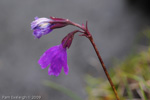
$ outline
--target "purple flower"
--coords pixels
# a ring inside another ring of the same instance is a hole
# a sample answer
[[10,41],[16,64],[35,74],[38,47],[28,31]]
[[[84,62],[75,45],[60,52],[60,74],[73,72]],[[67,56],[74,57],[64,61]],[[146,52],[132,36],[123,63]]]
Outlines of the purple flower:
[[51,32],[52,31],[51,26],[52,26],[50,22],[51,21],[53,20],[46,18],[41,18],[35,17],[35,19],[31,24],[31,29],[33,30],[33,34],[35,37],[39,39],[42,35],[45,35]]
[[47,50],[41,57],[38,62],[41,66],[42,70],[43,69],[50,65],[49,70],[48,68],[48,73],[49,75],[53,75],[58,76],[60,73],[62,69],[62,66],[66,75],[68,74],[69,68],[67,64],[67,57],[66,46],[65,49],[61,43],[60,45],[54,46]]

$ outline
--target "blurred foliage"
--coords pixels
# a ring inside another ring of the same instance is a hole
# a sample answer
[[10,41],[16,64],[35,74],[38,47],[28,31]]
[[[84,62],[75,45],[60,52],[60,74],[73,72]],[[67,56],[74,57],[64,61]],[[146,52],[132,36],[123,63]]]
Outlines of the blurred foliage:
[[149,28],[147,29],[142,32],[143,36],[145,36],[147,39],[148,45],[150,45],[150,29]]
[[57,90],[63,93],[73,99],[70,100],[82,100],[80,97],[73,92],[67,88],[65,88],[65,87],[54,82],[45,80],[43,83],[44,85]]
[[[136,54],[129,55],[123,62],[120,62],[120,64],[116,64],[114,68],[113,66],[113,69],[110,69],[110,75],[119,95],[121,100],[150,100],[150,47],[147,48],[147,49],[140,52]],[[95,78],[89,75],[86,78],[87,82],[87,86],[86,89],[89,96],[88,99],[91,100],[114,100],[116,99],[114,95],[113,91],[108,81],[109,80],[107,80],[100,78]],[[150,40],[150,30],[145,30],[143,35],[149,40]]]

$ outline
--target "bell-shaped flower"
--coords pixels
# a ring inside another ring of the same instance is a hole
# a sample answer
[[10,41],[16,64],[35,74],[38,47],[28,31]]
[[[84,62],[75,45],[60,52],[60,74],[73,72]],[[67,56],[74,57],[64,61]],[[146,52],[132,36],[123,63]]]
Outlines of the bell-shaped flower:
[[66,47],[63,47],[63,44],[62,44],[52,47],[45,52],[41,57],[38,62],[41,66],[42,69],[47,68],[45,67],[50,66],[48,70],[48,74],[51,75],[53,75],[58,76],[61,72],[63,66],[64,71],[67,76],[69,69],[69,68],[67,64],[67,54]]

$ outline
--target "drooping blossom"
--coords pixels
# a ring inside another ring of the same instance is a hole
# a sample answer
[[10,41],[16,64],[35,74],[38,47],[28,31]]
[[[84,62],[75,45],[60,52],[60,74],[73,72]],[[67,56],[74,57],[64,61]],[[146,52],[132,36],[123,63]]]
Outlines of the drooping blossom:
[[[72,32],[68,34],[66,34],[68,35],[64,37],[61,44],[56,46],[54,46],[47,50],[40,58],[38,62],[40,65],[42,69],[43,69],[49,66],[48,70],[48,74],[51,75],[53,75],[58,76],[61,72],[62,68],[63,68],[66,75],[68,74],[69,68],[67,64],[67,53],[66,49],[70,47],[75,33],[79,32],[79,30],[76,30]],[[33,31],[33,35],[37,38],[39,39],[40,37],[49,33],[54,29],[65,27],[65,26],[70,25],[70,23],[68,19],[59,18],[51,17],[49,18],[51,19],[45,18],[41,18],[35,17],[35,19],[31,24],[31,28]]]
[[38,62],[41,66],[42,69],[47,68],[45,67],[49,66],[48,73],[49,75],[53,75],[58,76],[60,73],[62,69],[63,68],[66,75],[68,74],[69,68],[67,64],[67,47],[69,50],[69,46],[70,47],[75,33],[80,32],[77,30],[74,31],[66,35],[63,39],[60,45],[54,46],[47,50],[41,57]]
[[45,35],[51,32],[52,31],[51,26],[53,25],[49,22],[53,20],[46,18],[41,18],[35,17],[35,18],[34,22],[33,20],[31,24],[31,28],[33,31],[33,35],[37,38],[39,39],[42,35]]
[[41,57],[38,62],[41,66],[42,69],[47,68],[45,67],[49,66],[48,73],[49,75],[53,75],[58,76],[61,72],[63,66],[64,71],[67,76],[69,69],[69,68],[67,64],[67,54],[66,47],[63,47],[63,44],[59,44],[61,45],[54,46],[47,50]]

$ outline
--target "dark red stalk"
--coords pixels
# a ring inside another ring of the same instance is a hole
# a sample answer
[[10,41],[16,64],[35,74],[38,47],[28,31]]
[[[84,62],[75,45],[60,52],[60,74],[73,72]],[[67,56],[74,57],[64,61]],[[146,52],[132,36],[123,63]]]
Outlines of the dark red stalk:
[[76,23],[72,22],[67,19],[55,18],[52,17],[53,21],[50,23],[55,24],[60,23],[66,25],[72,25],[77,27],[83,30],[83,32],[78,30],[72,32],[76,32],[74,33],[79,32],[84,33],[79,36],[86,36],[90,41],[93,46],[93,47],[95,51],[102,66],[104,71],[111,86],[113,90],[117,100],[120,100],[114,85],[111,79],[107,70],[103,61],[97,48],[95,43],[94,42],[93,38],[91,34],[88,29],[87,25],[87,21],[86,24],[86,26],[83,25],[85,24],[80,25]]
[[83,24],[82,26],[73,22],[71,22],[69,21],[70,24],[75,26],[78,27],[84,31],[84,35],[83,33],[82,36],[86,36],[90,41],[93,46],[93,47],[95,51],[102,66],[104,71],[111,86],[113,90],[117,100],[120,100],[114,85],[111,79],[107,70],[103,61],[97,48],[95,43],[94,42],[93,38],[88,29],[87,24],[86,22],[86,28]]
[[117,99],[118,100],[120,100],[114,85],[109,75],[107,70],[103,61],[97,48],[96,45],[93,40],[92,36],[88,38],[92,44],[97,55],[101,64],[106,75],[108,80],[109,80],[109,82],[114,92]]

